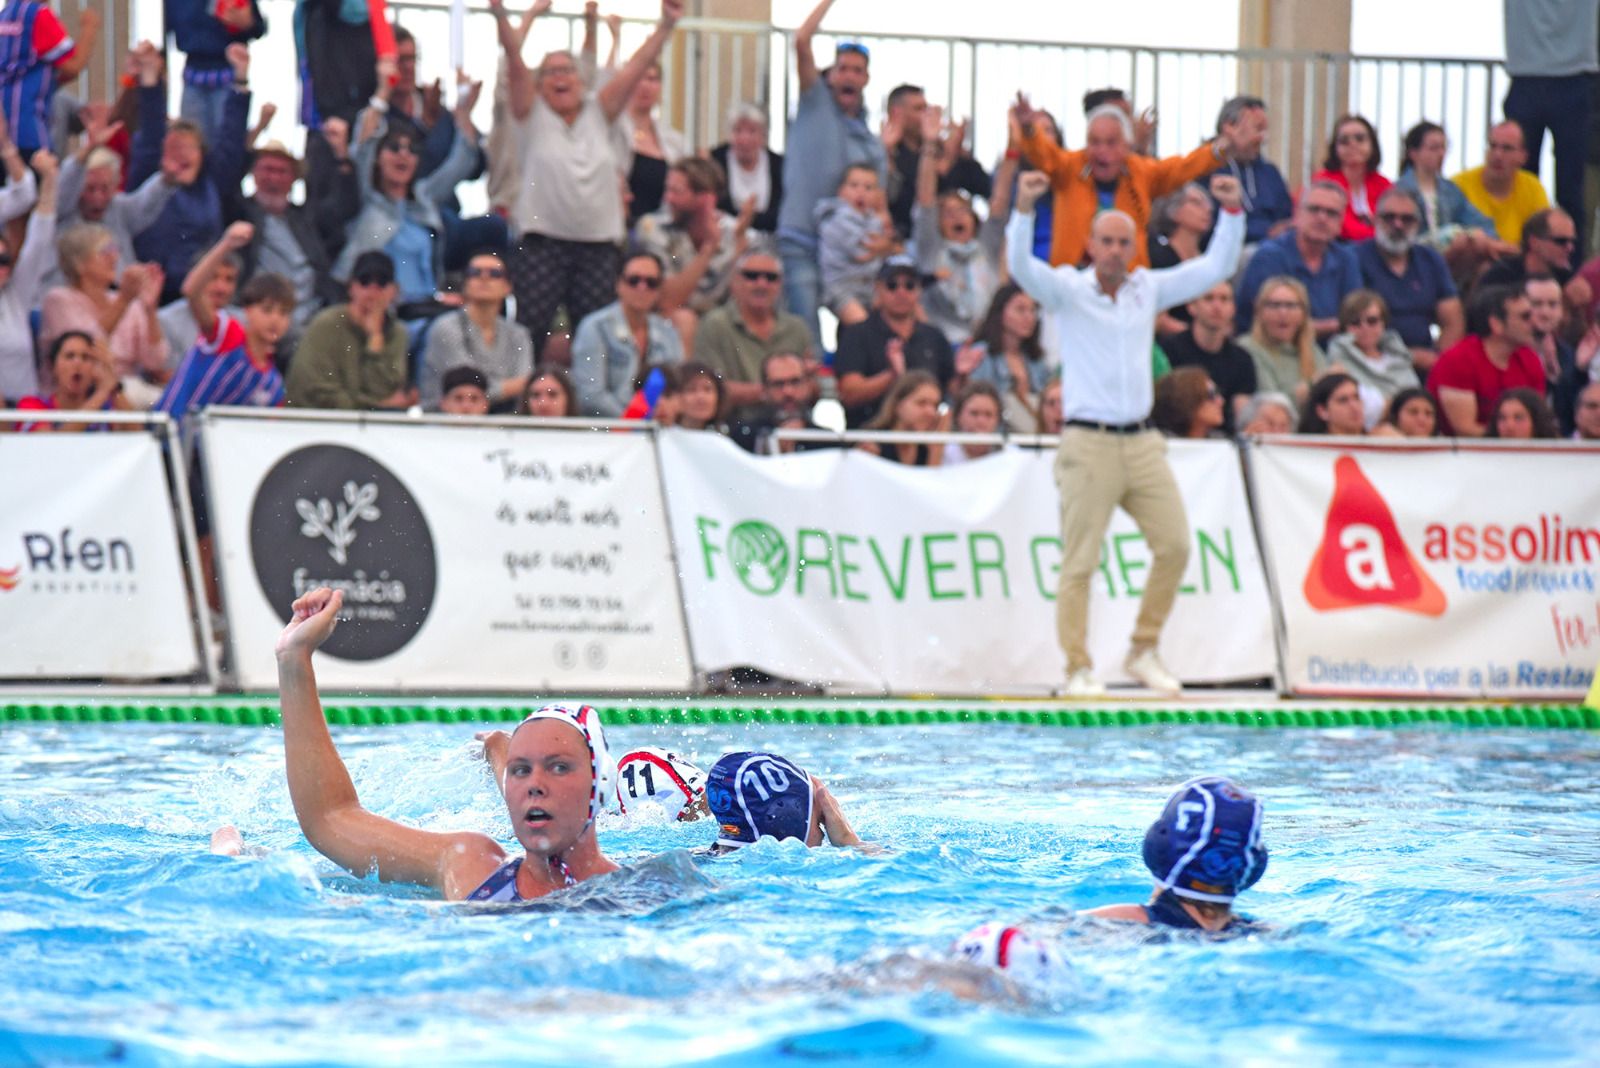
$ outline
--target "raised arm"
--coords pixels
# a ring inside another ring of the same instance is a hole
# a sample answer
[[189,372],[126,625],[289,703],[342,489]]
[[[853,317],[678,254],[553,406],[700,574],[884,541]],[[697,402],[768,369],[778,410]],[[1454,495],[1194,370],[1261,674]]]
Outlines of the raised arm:
[[1031,104],[1025,93],[1019,91],[1011,112],[1020,130],[1022,139],[1021,146],[1030,163],[1037,169],[1053,179],[1068,172],[1070,161],[1068,152],[1053,140],[1035,120],[1039,113]]
[[418,190],[419,198],[437,203],[449,199],[460,182],[469,178],[476,164],[479,134],[471,119],[471,113],[480,95],[483,83],[467,78],[464,72],[457,71],[457,101],[452,114],[456,129],[449,153],[434,172],[423,180]]
[[817,80],[819,73],[815,60],[812,44],[814,37],[822,22],[833,5],[834,0],[821,0],[796,31],[794,40],[800,91],[803,95]]
[[1246,220],[1241,208],[1242,194],[1239,180],[1227,174],[1216,174],[1211,181],[1211,193],[1221,209],[1211,241],[1203,255],[1173,267],[1152,271],[1157,283],[1157,307],[1162,310],[1196,299],[1218,283],[1227,279],[1235,272],[1244,243]]
[[361,877],[375,872],[381,880],[412,883],[437,888],[449,899],[463,899],[504,860],[504,850],[481,833],[428,833],[367,812],[361,805],[350,775],[332,740],[322,710],[312,663],[312,652],[333,633],[344,594],[320,587],[294,601],[294,614],[276,644],[287,781],[296,816],[308,841],[323,855]]
[[507,80],[512,115],[519,120],[525,119],[531,113],[536,93],[535,78],[523,59],[522,52],[527,37],[536,18],[550,9],[554,0],[537,0],[524,15],[520,26],[513,26],[504,6],[504,0],[489,0],[489,8],[496,21],[498,39],[506,60]]
[[8,180],[6,185],[0,189],[0,225],[28,212],[33,206],[37,198],[37,188],[34,176],[23,161],[19,150],[9,136],[9,129],[2,114],[0,114],[0,161],[4,166]]
[[1032,248],[1034,221],[1033,208],[1039,198],[1049,193],[1050,179],[1041,171],[1030,171],[1019,178],[1016,207],[1006,229],[1007,268],[1012,280],[1040,304],[1041,309],[1057,310],[1065,306],[1067,297],[1062,285],[1051,267],[1033,255]]
[[6,291],[14,294],[20,306],[32,307],[38,304],[45,275],[56,265],[55,241],[58,194],[57,160],[48,150],[39,150],[32,158],[32,168],[38,175],[38,201],[28,221],[26,232]]
[[207,286],[218,267],[230,253],[236,253],[245,248],[254,237],[254,228],[249,222],[235,222],[228,227],[219,241],[205,253],[184,278],[181,291],[189,306],[200,335],[209,338],[213,336],[217,322],[216,310],[207,292]]
[[661,14],[653,33],[617,73],[598,93],[598,100],[607,122],[614,121],[626,106],[628,98],[651,65],[655,63],[683,13],[684,5],[683,0],[661,0]]
[[127,181],[129,185],[138,186],[160,169],[167,124],[166,90],[161,67],[162,61],[153,44],[144,40],[133,50],[131,64],[136,72],[138,87],[137,93],[138,123],[133,136]]

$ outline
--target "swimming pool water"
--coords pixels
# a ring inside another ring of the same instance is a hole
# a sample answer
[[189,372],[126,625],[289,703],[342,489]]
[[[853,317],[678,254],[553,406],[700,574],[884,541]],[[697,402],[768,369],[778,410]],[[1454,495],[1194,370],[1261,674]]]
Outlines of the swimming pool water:
[[[345,876],[303,843],[287,797],[276,729],[122,725],[9,725],[0,730],[0,1064],[805,1064],[1593,1064],[1600,1060],[1600,738],[1581,732],[1062,730],[995,725],[889,729],[797,727],[613,727],[612,747],[663,744],[708,765],[725,749],[768,748],[788,755],[830,783],[863,837],[891,847],[883,857],[768,842],[727,859],[691,858],[714,827],[612,817],[601,823],[604,848],[634,869],[522,911],[487,913]],[[1230,942],[1159,941],[1070,919],[1072,909],[1146,898],[1150,883],[1138,856],[1144,829],[1176,782],[1201,771],[1232,774],[1264,798],[1270,869],[1240,905],[1277,931]],[[508,818],[464,728],[423,725],[335,731],[366,806],[435,829],[484,829],[510,842]],[[1032,989],[978,982],[969,1001],[927,981],[972,982],[972,972],[941,960],[954,936],[991,918],[1053,934],[1071,971]],[[232,822],[264,855],[234,859],[207,854],[209,832]]]

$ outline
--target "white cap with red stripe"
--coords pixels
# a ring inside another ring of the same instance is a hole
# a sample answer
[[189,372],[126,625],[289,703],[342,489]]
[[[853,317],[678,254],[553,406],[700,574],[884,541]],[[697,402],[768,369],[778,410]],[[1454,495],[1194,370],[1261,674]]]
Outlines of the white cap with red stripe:
[[617,796],[622,812],[637,811],[641,805],[652,804],[663,808],[670,817],[680,820],[692,820],[699,816],[695,803],[704,797],[706,775],[701,769],[675,754],[657,747],[643,747],[623,755],[618,764]]
[[991,921],[974,929],[957,939],[952,949],[953,954],[979,965],[1000,969],[1025,982],[1041,980],[1054,970],[1056,963],[1045,943],[1034,939],[1020,928]]

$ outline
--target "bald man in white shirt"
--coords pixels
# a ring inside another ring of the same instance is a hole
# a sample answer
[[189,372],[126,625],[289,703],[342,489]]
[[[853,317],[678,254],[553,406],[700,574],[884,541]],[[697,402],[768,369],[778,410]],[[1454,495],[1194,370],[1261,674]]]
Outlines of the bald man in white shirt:
[[1061,498],[1062,556],[1057,601],[1058,633],[1067,661],[1066,697],[1087,698],[1104,695],[1087,649],[1089,585],[1113,511],[1119,504],[1134,519],[1152,551],[1152,564],[1124,669],[1153,691],[1181,693],[1181,684],[1162,664],[1156,648],[1187,564],[1190,537],[1184,505],[1166,458],[1165,439],[1147,423],[1154,392],[1149,360],[1158,313],[1194,299],[1233,274],[1243,245],[1245,226],[1238,181],[1226,175],[1213,176],[1210,189],[1222,212],[1205,255],[1168,269],[1130,269],[1140,236],[1132,218],[1117,210],[1099,213],[1091,230],[1088,268],[1052,267],[1032,255],[1033,206],[1049,189],[1049,179],[1037,171],[1021,177],[1015,210],[1007,228],[1008,265],[1012,279],[1040,304],[1042,314],[1054,317],[1062,353],[1063,428],[1055,471]]

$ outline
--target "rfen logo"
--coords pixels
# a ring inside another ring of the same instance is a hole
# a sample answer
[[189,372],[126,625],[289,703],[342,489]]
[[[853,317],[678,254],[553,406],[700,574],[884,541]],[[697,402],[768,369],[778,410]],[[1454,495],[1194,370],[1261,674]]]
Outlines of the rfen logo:
[[1384,606],[1430,616],[1442,615],[1447,605],[1443,592],[1423,570],[1402,539],[1388,505],[1351,456],[1341,456],[1334,462],[1335,484],[1327,514],[1322,541],[1312,559],[1302,588],[1309,605],[1321,612],[1356,607]]

